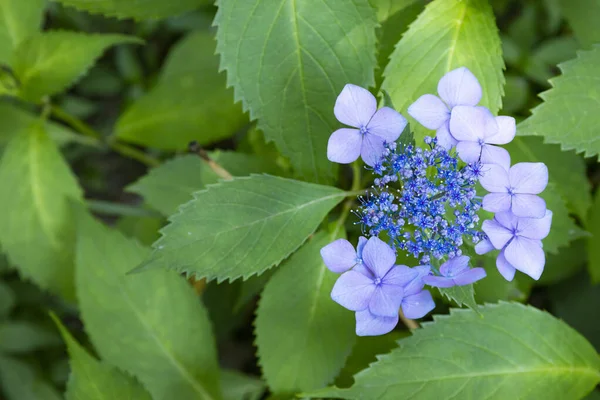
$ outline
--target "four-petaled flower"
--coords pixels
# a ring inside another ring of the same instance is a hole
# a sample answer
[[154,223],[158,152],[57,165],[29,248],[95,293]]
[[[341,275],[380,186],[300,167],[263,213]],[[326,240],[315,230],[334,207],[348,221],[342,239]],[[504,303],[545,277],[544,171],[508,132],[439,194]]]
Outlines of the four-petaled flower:
[[[410,301],[409,297],[421,292],[422,286],[415,291],[415,280],[420,274],[408,267],[394,266],[396,258],[394,251],[385,243],[376,237],[371,237],[364,246],[362,250],[362,263],[355,263],[354,268],[343,273],[336,282],[331,293],[332,299],[347,309],[357,312],[356,317],[357,322],[356,333],[361,336],[384,334],[392,330],[398,322],[398,312],[404,300]],[[343,252],[348,254],[348,249],[344,246]],[[331,248],[324,252],[328,254]],[[425,313],[434,308],[430,307]]]
[[486,165],[480,182],[483,187],[490,192],[483,199],[482,206],[486,211],[495,212],[511,211],[516,217],[542,218],[546,211],[546,202],[537,195],[546,188],[548,181],[548,169],[544,163],[529,163],[525,162],[516,164],[507,171],[503,168],[496,165]]
[[507,170],[510,166],[510,156],[507,150],[493,145],[509,143],[514,138],[516,131],[515,118],[503,116],[494,117],[488,109],[484,107],[458,106],[453,109],[450,121],[450,131],[453,137],[458,141],[456,148],[460,158],[467,163],[473,163],[478,161],[484,164],[498,164]]
[[424,283],[431,286],[443,288],[447,288],[455,286],[461,286],[470,284],[482,279],[487,275],[484,269],[479,267],[471,269],[469,267],[469,257],[465,256],[459,256],[450,259],[441,265],[440,270],[439,269],[441,276],[428,275],[423,278]]
[[552,218],[552,211],[546,210],[543,218],[520,218],[509,212],[497,213],[493,220],[484,220],[482,228],[488,237],[488,239],[477,244],[475,248],[477,254],[483,254],[493,249],[501,250],[496,263],[498,269],[504,278],[510,281],[514,278],[515,271],[518,270],[528,275],[537,281],[542,274],[545,262],[545,257],[541,241],[549,234]]
[[353,162],[360,156],[367,165],[374,166],[384,152],[384,143],[391,143],[397,140],[407,123],[406,119],[398,112],[388,107],[383,107],[377,110],[377,102],[375,98],[368,90],[348,83],[337,98],[334,109],[334,113],[338,121],[357,129],[342,128],[335,131],[329,138],[327,150],[327,156],[330,161],[345,164]]
[[437,90],[441,99],[431,94],[425,94],[415,101],[408,109],[408,113],[422,125],[429,129],[436,130],[436,136],[438,140],[438,144],[449,150],[456,145],[457,141],[451,134],[449,130],[449,123],[454,107],[459,106],[476,106],[482,98],[482,89],[476,77],[466,67],[462,67],[449,72],[442,77],[438,83]]

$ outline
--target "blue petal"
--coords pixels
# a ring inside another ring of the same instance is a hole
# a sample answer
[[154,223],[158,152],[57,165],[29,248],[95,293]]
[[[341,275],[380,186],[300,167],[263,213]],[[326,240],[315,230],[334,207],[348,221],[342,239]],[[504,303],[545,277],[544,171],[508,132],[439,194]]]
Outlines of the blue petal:
[[355,250],[351,243],[344,239],[339,239],[321,248],[320,253],[326,266],[333,272],[338,273],[342,273],[353,267],[357,262],[357,258]]
[[345,124],[357,128],[365,127],[377,109],[377,102],[375,97],[367,90],[361,87],[351,84],[347,84],[337,98],[334,108],[334,114],[339,121]]
[[363,262],[374,274],[378,278],[383,278],[394,265],[396,259],[396,255],[390,246],[374,235],[368,241],[363,250],[362,256]]
[[351,270],[341,275],[336,282],[331,293],[331,298],[339,304],[348,309],[354,311],[358,311],[366,309],[368,306],[375,288],[375,285],[372,280],[361,274],[353,270]]
[[405,317],[412,319],[416,319],[421,318],[431,311],[435,308],[435,304],[432,297],[430,291],[424,290],[410,296],[406,296],[403,300],[402,305],[402,311]]
[[327,148],[327,157],[330,161],[343,164],[348,164],[358,159],[362,148],[363,138],[359,131],[355,129],[342,128],[335,131],[329,138]]
[[404,294],[402,286],[380,284],[377,286],[371,298],[369,305],[370,312],[374,315],[388,317],[392,317],[398,314],[398,311]]
[[439,81],[437,89],[440,96],[450,108],[459,105],[463,105],[474,106],[478,104],[482,96],[482,89],[477,79],[470,70],[465,67],[460,67],[445,74]]
[[450,112],[447,106],[436,96],[429,94],[425,94],[408,107],[408,114],[410,115],[422,125],[428,129],[437,130],[450,119]]
[[450,259],[441,265],[440,269],[440,273],[444,276],[449,277],[453,277],[458,275],[464,271],[468,269],[469,257],[465,256],[459,256]]
[[476,268],[470,269],[466,271],[455,277],[454,276],[454,281],[456,285],[461,286],[468,285],[473,283],[486,277],[486,271],[482,268],[478,267]]
[[430,286],[442,288],[447,288],[455,286],[455,284],[452,278],[443,276],[437,276],[429,275],[422,278],[424,283]]
[[356,334],[359,336],[374,336],[386,334],[393,330],[397,324],[399,319],[397,314],[393,317],[379,317],[374,315],[368,310],[356,312]]

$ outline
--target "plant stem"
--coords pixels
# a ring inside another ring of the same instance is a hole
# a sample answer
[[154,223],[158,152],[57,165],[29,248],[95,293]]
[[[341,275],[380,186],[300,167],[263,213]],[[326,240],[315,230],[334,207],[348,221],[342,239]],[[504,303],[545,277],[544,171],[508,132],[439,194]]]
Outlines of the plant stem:
[[232,180],[233,178],[232,174],[230,173],[224,168],[211,158],[205,150],[196,142],[191,142],[189,146],[190,152],[197,154],[202,160],[208,164],[208,165],[217,175],[225,180]]
[[97,139],[100,142],[104,143],[113,150],[128,158],[134,159],[150,167],[154,167],[160,165],[160,161],[140,150],[130,145],[111,140],[105,140],[103,135],[78,118],[70,114],[58,106],[54,104],[50,106],[50,110],[53,117],[64,122],[83,135]]
[[420,327],[419,323],[414,320],[406,318],[400,309],[399,313],[399,317],[405,326],[411,330],[412,330],[416,329]]

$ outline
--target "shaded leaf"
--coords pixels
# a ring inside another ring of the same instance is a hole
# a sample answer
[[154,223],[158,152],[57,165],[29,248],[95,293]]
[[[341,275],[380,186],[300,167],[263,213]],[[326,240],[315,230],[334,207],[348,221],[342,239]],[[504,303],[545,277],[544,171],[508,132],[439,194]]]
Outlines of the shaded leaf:
[[[497,271],[496,263],[497,253],[492,256],[486,256],[481,258],[481,267],[485,268],[487,276],[483,279],[477,282],[477,289],[475,296],[477,303],[482,304],[487,302],[512,301],[526,302],[534,282],[531,278],[523,274],[516,274],[512,281],[508,281]],[[548,265],[547,264],[542,279],[547,272]]]
[[10,286],[0,280],[0,320],[1,320],[8,316],[15,304],[15,295],[13,291]]
[[356,383],[349,389],[330,388],[311,394],[322,397],[335,397],[349,399],[398,399],[410,397],[428,399],[472,398],[477,399],[489,398],[552,399],[580,398],[593,389],[600,379],[600,361],[595,350],[585,339],[559,319],[532,307],[514,303],[479,306],[480,315],[472,310],[453,310],[449,316],[434,316],[435,322],[423,324],[423,328],[414,331],[412,337],[400,341],[400,347],[387,355],[379,357],[379,361],[355,377]]
[[600,26],[597,17],[600,12],[600,5],[597,1],[579,0],[558,0],[561,6],[561,10],[579,41],[582,45],[588,47],[596,43],[600,43]]
[[543,136],[546,143],[560,144],[562,149],[567,150],[573,149],[577,152],[583,152],[585,156],[596,156],[600,150],[600,137],[597,133],[597,128],[600,124],[600,114],[595,112],[600,101],[600,80],[598,80],[597,72],[600,65],[600,46],[596,46],[591,51],[578,51],[578,57],[558,65],[563,74],[549,81],[553,88],[540,94],[544,102],[533,109],[531,116],[518,125],[520,134]]
[[19,359],[0,354],[0,383],[7,400],[61,400],[62,398],[58,392],[42,375],[38,370],[31,365]]
[[245,278],[261,273],[280,262],[296,250],[316,228],[328,212],[345,197],[346,193],[336,188],[265,175],[253,175],[246,178],[238,178],[210,186],[205,190],[194,193],[194,199],[179,208],[179,212],[170,218],[170,224],[161,230],[163,236],[154,245],[154,250],[149,258],[140,266],[139,270],[159,267],[171,269],[201,278],[224,280],[233,280],[241,277]]
[[402,338],[410,336],[409,331],[393,331],[389,333],[381,336],[367,336],[357,337],[356,342],[349,357],[348,358],[344,367],[335,381],[335,385],[342,388],[349,387],[355,382],[353,376],[362,370],[367,369],[369,365],[377,360],[377,355],[389,353],[393,349],[398,347],[397,341]]
[[331,382],[341,369],[355,342],[354,321],[354,314],[331,300],[330,293],[338,276],[326,268],[318,251],[334,239],[322,231],[317,234],[286,262],[278,270],[268,282],[262,294],[255,323],[259,362],[268,385],[273,393],[290,393],[318,389]]
[[588,259],[588,270],[593,283],[600,283],[600,248],[599,244],[600,236],[600,191],[597,191],[594,198],[593,206],[588,220],[587,220],[585,225],[592,235],[587,240],[586,246]]
[[20,95],[23,99],[34,102],[39,102],[43,96],[57,94],[67,89],[90,68],[106,49],[117,44],[130,43],[142,43],[138,38],[114,34],[88,34],[76,32],[58,31],[50,31],[34,35],[25,40],[15,49],[12,66],[20,83]]
[[155,399],[191,398],[198,399],[221,399],[214,341],[206,312],[192,289],[183,278],[170,271],[158,270],[132,276],[125,274],[148,254],[148,250],[80,212],[77,245],[77,286],[82,318],[90,338],[102,359],[135,376],[142,382]]
[[600,304],[600,286],[591,284],[588,277],[585,273],[581,273],[555,285],[549,287],[548,292],[549,298],[553,312],[560,318],[570,325],[584,336],[595,346],[596,350],[600,350],[600,309],[594,305]]
[[221,385],[223,388],[223,400],[259,400],[262,396],[266,389],[265,383],[261,380],[257,378],[242,374],[236,371],[230,370],[223,370],[221,374]]
[[[479,80],[483,89],[483,95],[481,103],[495,113],[500,109],[504,82],[503,70],[504,64],[497,30],[492,10],[486,0],[435,0],[427,5],[425,9],[411,25],[397,45],[384,72],[382,88],[388,91],[398,110],[403,113],[420,96],[427,93],[436,94],[438,81],[445,73],[462,66],[469,68]],[[423,136],[432,133],[410,118],[415,134],[417,144],[421,144]]]
[[39,31],[41,26],[45,3],[45,0],[30,0],[26,1],[16,0],[3,0],[0,6],[0,64],[9,64],[11,60],[12,52],[23,40]]
[[26,130],[13,137],[8,144],[0,162],[0,177],[5,195],[0,196],[0,208],[11,212],[0,213],[0,242],[11,263],[17,267],[22,276],[70,301],[74,301],[73,272],[73,250],[74,230],[69,201],[81,201],[82,194],[75,177],[70,170],[55,144],[44,130],[41,121],[33,121]]
[[120,139],[142,145],[167,150],[184,150],[192,140],[202,144],[208,144],[231,136],[247,122],[247,117],[243,114],[241,106],[234,104],[232,90],[226,88],[225,73],[219,73],[218,58],[215,54],[215,43],[213,37],[207,32],[193,32],[179,42],[170,53],[158,83],[151,91],[139,99],[122,115],[117,123],[115,135]]
[[164,18],[177,15],[197,8],[203,5],[211,4],[211,1],[205,0],[171,0],[169,1],[157,0],[55,0],[67,6],[72,6],[79,10],[120,18],[132,18],[138,20]]
[[[4,146],[11,138],[20,133],[29,130],[32,124],[39,120],[39,117],[15,106],[9,103],[0,103],[0,119],[2,123],[0,126],[0,146]],[[90,146],[97,146],[97,141],[92,138],[78,134],[70,129],[60,124],[49,121],[45,121],[43,124],[47,133],[54,142],[60,146],[64,146],[70,143],[75,143]]]
[[588,257],[586,250],[586,244],[591,238],[584,238],[572,242],[566,247],[560,248],[556,254],[548,254],[547,256],[543,274],[537,282],[539,284],[550,284],[558,282],[572,276],[582,269],[583,269]]
[[55,331],[48,329],[48,327],[41,324],[25,321],[12,320],[0,323],[0,351],[7,353],[11,353],[15,354],[32,352],[41,349],[51,347],[55,347],[61,343],[60,338],[56,335]]
[[59,329],[67,347],[70,358],[71,373],[67,385],[67,390],[65,396],[67,400],[112,400],[116,399],[151,400],[150,396],[142,386],[132,378],[115,368],[97,360],[88,353],[71,335],[56,316],[51,315]]
[[227,71],[228,84],[234,86],[236,100],[242,100],[245,109],[249,109],[251,119],[258,119],[258,126],[269,141],[274,141],[284,156],[289,157],[292,165],[298,174],[307,180],[323,182],[332,180],[335,165],[326,159],[327,138],[340,125],[335,119],[332,110],[336,97],[347,82],[367,87],[374,84],[376,14],[366,0],[310,0],[299,2],[292,0],[280,0],[269,2],[257,0],[243,0],[235,2],[221,0],[217,2],[219,8],[215,21],[217,27],[217,49],[221,56],[221,67]]

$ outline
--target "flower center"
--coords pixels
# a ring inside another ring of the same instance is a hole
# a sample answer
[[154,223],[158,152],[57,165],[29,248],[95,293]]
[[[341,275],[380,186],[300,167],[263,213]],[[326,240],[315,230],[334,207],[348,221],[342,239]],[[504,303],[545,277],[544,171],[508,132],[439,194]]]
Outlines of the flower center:
[[515,195],[514,188],[512,187],[507,187],[507,192],[510,196],[514,196]]
[[486,143],[485,142],[483,138],[479,138],[478,140],[478,144],[481,146],[482,146]]
[[364,136],[365,135],[368,133],[368,130],[366,126],[361,126],[359,130],[360,134]]
[[380,285],[382,283],[382,279],[380,278],[375,278],[374,281],[375,285]]

